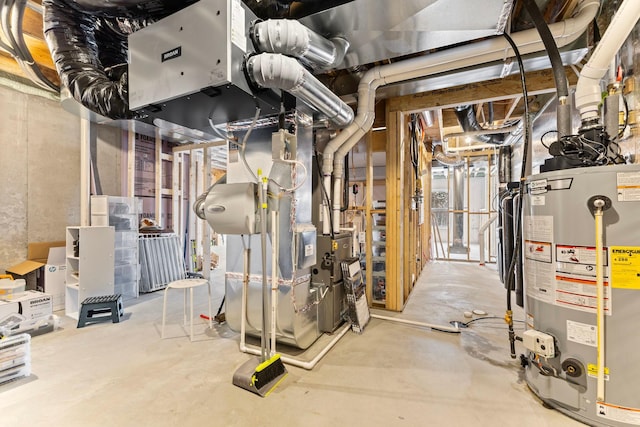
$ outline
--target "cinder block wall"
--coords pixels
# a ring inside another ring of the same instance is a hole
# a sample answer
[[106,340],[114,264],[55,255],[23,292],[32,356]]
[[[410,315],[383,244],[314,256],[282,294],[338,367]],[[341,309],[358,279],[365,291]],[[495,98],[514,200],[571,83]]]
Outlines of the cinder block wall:
[[[80,224],[80,118],[62,109],[57,101],[23,93],[0,85],[0,274],[6,268],[26,259],[28,242],[65,240],[65,226]],[[122,130],[101,125],[98,130],[98,143],[94,150],[100,181],[104,194],[120,195],[121,183],[121,150]]]

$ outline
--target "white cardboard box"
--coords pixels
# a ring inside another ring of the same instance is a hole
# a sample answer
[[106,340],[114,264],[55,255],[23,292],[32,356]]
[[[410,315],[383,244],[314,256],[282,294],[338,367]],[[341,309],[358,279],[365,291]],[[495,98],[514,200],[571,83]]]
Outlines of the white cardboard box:
[[7,302],[14,304],[12,310],[17,310],[17,313],[22,315],[28,320],[33,320],[50,317],[52,314],[52,296],[45,293],[32,290],[29,290],[21,294],[17,295]]
[[66,252],[66,248],[62,247],[51,247],[49,251],[47,263],[44,267],[44,291],[52,297],[52,305],[54,311],[63,310],[65,306],[65,289],[66,267],[66,262],[65,258]]

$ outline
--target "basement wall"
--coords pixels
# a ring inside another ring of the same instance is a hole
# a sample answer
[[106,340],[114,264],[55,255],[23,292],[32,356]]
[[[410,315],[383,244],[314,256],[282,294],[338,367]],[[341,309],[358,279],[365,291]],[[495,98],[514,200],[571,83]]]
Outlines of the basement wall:
[[[47,241],[65,240],[65,227],[80,224],[80,119],[62,108],[58,102],[38,96],[26,94],[0,85],[0,275],[7,268],[27,258],[27,243]],[[97,143],[94,151],[103,194],[120,195],[121,165],[121,132],[119,128],[99,126]]]

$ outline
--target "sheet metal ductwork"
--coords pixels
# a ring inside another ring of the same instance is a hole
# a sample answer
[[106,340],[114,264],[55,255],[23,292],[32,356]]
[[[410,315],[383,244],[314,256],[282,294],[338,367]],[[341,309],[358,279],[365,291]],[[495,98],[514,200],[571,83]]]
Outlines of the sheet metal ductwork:
[[[486,130],[478,123],[474,105],[458,106],[454,110],[461,127],[465,131],[479,131]],[[474,138],[483,143],[494,144],[502,144],[504,141],[504,134],[491,134],[487,135],[475,135]]]
[[350,107],[339,98],[318,80],[295,59],[279,54],[263,53],[252,57],[247,60],[247,67],[250,77],[255,84],[263,88],[274,88],[283,90],[288,92],[324,114],[338,127],[348,126],[353,120],[354,114]]

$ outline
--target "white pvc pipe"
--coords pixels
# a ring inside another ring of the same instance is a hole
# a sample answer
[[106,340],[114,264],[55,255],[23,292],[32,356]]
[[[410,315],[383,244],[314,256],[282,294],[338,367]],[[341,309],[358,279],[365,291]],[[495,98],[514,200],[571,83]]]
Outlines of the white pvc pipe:
[[485,232],[489,227],[497,218],[497,214],[493,213],[490,217],[479,229],[478,234],[479,248],[480,256],[480,260],[479,265],[484,266],[485,264],[485,249],[484,245],[485,237]]
[[613,59],[632,30],[640,17],[640,0],[624,0],[617,10],[606,31],[586,65],[582,68],[576,88],[575,98],[576,108],[580,111],[582,122],[599,119],[598,105],[602,102],[600,83],[601,79],[605,76]]
[[277,211],[273,210],[271,218],[272,238],[272,272],[271,295],[271,352],[270,357],[273,357],[276,353],[276,334],[277,312],[277,306],[278,276],[278,253],[279,249],[278,230],[278,216]]
[[332,225],[330,222],[330,208],[329,204],[330,200],[326,200],[330,197],[331,191],[331,174],[323,176],[323,187],[326,192],[326,197],[322,197],[322,209],[321,213],[322,215],[322,231],[323,235],[327,235],[331,234]]
[[[244,275],[242,284],[241,313],[240,341],[240,348],[242,349],[245,345],[247,307],[248,291],[249,275],[249,271],[250,249],[245,248],[243,254],[243,265]],[[244,237],[240,237],[243,239],[243,245],[244,243]]]
[[[337,343],[349,330],[352,327],[347,323],[340,332],[336,334],[332,340],[322,349],[322,351],[311,360],[306,362],[286,356],[282,356],[280,357],[283,362],[287,364],[309,370],[313,369],[317,364]],[[256,355],[260,356],[260,349],[247,346],[241,336],[240,350],[245,353]]]
[[604,277],[603,246],[603,211],[602,209],[605,204],[603,200],[598,199],[593,203],[596,208],[594,212],[595,224],[595,240],[596,262],[596,279],[597,301],[597,402],[605,402],[605,327],[604,304]]
[[[370,129],[373,123],[375,111],[375,95],[378,87],[394,83],[421,78],[434,74],[504,59],[515,56],[509,44],[502,36],[394,63],[374,67],[367,71],[359,83],[357,114],[353,122],[328,143],[323,153],[322,171],[324,176],[330,175],[336,170],[341,175],[344,168],[344,157],[351,149]],[[600,0],[583,0],[575,16],[563,21],[548,26],[559,48],[575,41],[585,30],[595,17],[600,7]],[[531,29],[511,34],[522,55],[544,50],[545,48],[536,29]],[[333,198],[340,197],[334,193]]]
[[379,315],[371,314],[370,317],[373,318],[395,322],[399,323],[412,325],[435,329],[440,331],[456,333],[460,333],[462,331],[456,326],[452,326],[446,325],[446,326],[427,323],[414,321]]
[[[333,230],[339,230],[341,225],[341,202],[340,197],[334,197],[332,209],[333,209]],[[342,181],[343,177],[335,175],[334,178],[334,185],[333,194],[342,195]]]

